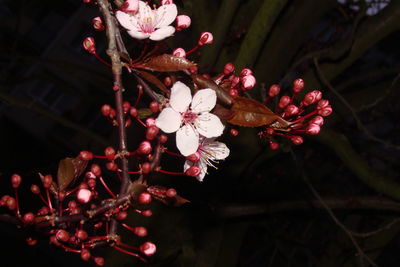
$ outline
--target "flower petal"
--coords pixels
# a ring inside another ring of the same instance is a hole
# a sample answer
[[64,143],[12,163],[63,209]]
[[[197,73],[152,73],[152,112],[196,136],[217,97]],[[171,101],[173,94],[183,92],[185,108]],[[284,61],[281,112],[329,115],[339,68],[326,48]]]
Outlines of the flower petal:
[[137,15],[139,20],[145,21],[147,22],[148,20],[146,19],[151,18],[151,21],[156,22],[154,21],[155,17],[155,13],[148,4],[142,1],[139,1],[139,9]]
[[157,28],[162,28],[162,27],[170,25],[176,18],[178,13],[177,8],[175,4],[169,4],[167,5],[163,5],[161,6],[155,11],[156,15],[157,24],[154,26]]
[[195,125],[198,132],[202,135],[208,138],[215,137],[222,135],[224,128],[224,126],[220,120],[216,115],[209,113],[203,113],[198,116],[195,121]]
[[143,39],[149,38],[150,34],[144,33],[140,31],[134,30],[129,30],[127,31],[130,36],[136,39],[142,40]]
[[131,15],[121,11],[117,11],[116,13],[116,17],[119,23],[125,28],[131,31],[137,31],[141,28],[140,27],[137,20],[135,16],[131,16]]
[[215,91],[211,89],[202,89],[197,92],[193,97],[192,103],[191,106],[192,111],[196,113],[207,112],[211,111],[214,107],[215,107],[217,98],[216,95]]
[[195,130],[191,125],[185,125],[179,129],[176,133],[176,143],[177,147],[182,155],[184,156],[188,156],[196,152],[198,148],[199,144],[199,138],[198,134]]
[[211,156],[216,160],[223,160],[229,156],[230,151],[228,147],[223,143],[222,142],[214,141],[215,142],[207,143],[205,142],[204,141],[202,150],[204,151]]
[[188,169],[194,165],[194,163],[188,160],[186,160],[184,164],[183,172],[184,170],[184,172]]
[[171,26],[167,26],[156,30],[152,33],[150,34],[150,38],[151,40],[156,41],[162,40],[174,34],[175,30],[175,28]]
[[200,169],[201,171],[199,175],[197,176],[196,177],[198,181],[202,182],[204,178],[207,173],[207,169],[208,167],[205,161],[206,160],[201,159],[200,160],[197,164],[197,165]]
[[181,124],[182,120],[182,117],[180,113],[176,111],[169,107],[163,109],[157,118],[155,122],[156,126],[162,130],[163,132],[168,133],[176,132],[179,128]]
[[186,111],[187,110],[192,99],[191,95],[190,88],[183,83],[179,81],[173,85],[171,89],[171,93],[169,102],[171,106],[174,110],[182,113]]

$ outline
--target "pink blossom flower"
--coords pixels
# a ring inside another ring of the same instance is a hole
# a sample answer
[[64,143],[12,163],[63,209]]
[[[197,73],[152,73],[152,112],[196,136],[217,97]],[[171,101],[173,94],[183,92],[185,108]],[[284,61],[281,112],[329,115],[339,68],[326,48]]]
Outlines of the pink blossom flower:
[[175,19],[177,15],[177,8],[175,4],[169,4],[160,6],[157,10],[152,10],[150,6],[143,1],[139,1],[139,10],[135,15],[119,11],[116,12],[116,16],[119,22],[123,27],[127,29],[128,33],[134,38],[139,39],[144,39],[148,38],[152,40],[157,41],[164,39],[170,36],[175,32],[175,28],[173,26],[169,26]]
[[210,113],[216,103],[216,92],[209,88],[200,90],[192,98],[190,90],[186,85],[178,81],[171,87],[171,95],[169,101],[169,107],[164,108],[156,120],[156,126],[166,133],[171,133],[176,132],[176,143],[179,150],[182,155],[187,156],[196,152],[198,148],[200,135],[204,136],[208,138],[220,136],[224,130],[224,126],[216,115]]
[[184,167],[184,171],[185,171],[193,166],[198,166],[200,169],[200,173],[196,177],[199,181],[203,181],[203,179],[207,173],[208,166],[216,168],[215,163],[218,163],[219,160],[223,160],[229,156],[230,151],[228,147],[222,142],[215,141],[214,142],[215,138],[203,138],[196,152],[199,156],[199,161],[195,162],[188,160],[185,161]]

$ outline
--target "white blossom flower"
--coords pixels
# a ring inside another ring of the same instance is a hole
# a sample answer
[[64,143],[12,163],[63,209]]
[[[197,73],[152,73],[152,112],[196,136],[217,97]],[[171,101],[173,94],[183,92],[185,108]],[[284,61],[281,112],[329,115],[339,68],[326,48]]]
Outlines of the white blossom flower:
[[203,89],[198,91],[192,98],[190,90],[186,85],[178,81],[172,87],[169,102],[169,107],[164,108],[157,118],[155,123],[157,127],[166,133],[171,133],[176,132],[176,141],[177,147],[182,155],[187,156],[196,152],[198,148],[200,135],[208,138],[220,136],[223,132],[224,126],[216,115],[210,113],[216,103],[216,94],[214,90],[210,89]]
[[128,34],[137,39],[144,39],[148,38],[152,40],[157,41],[164,39],[170,36],[175,32],[175,28],[173,26],[169,26],[175,19],[177,15],[177,8],[175,4],[169,4],[160,6],[157,10],[152,10],[150,6],[142,1],[139,1],[139,8],[136,14],[131,14],[120,11],[116,11],[116,17],[121,25],[128,30]]
[[184,166],[184,171],[195,165],[201,169],[200,174],[196,177],[199,181],[203,181],[203,179],[207,173],[208,166],[218,169],[217,168],[214,163],[218,163],[218,160],[223,160],[229,156],[230,151],[228,147],[222,142],[215,141],[214,142],[215,138],[203,138],[200,144],[196,153],[198,153],[198,158],[199,158],[197,162],[189,161],[191,160],[186,160]]

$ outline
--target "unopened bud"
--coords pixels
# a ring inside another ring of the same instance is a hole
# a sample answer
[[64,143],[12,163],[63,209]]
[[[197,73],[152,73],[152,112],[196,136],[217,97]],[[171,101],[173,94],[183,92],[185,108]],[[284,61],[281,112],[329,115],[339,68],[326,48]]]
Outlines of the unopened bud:
[[240,75],[240,76],[244,77],[243,76],[251,75],[253,74],[252,70],[248,68],[245,68],[241,70]]
[[289,96],[282,96],[279,101],[278,106],[278,107],[282,109],[286,107],[290,102],[291,100]]
[[105,28],[101,18],[100,17],[96,17],[92,19],[92,23],[95,30],[99,31],[103,31]]
[[47,175],[43,177],[43,179],[42,184],[43,182],[43,187],[48,189],[49,188],[51,187],[52,183],[53,179],[52,181],[52,177],[51,175]]
[[106,163],[106,168],[110,171],[118,171],[118,166],[115,162],[111,161]]
[[229,63],[225,64],[223,72],[224,75],[228,75],[234,72],[235,68],[233,63],[231,62],[227,62]]
[[88,161],[93,159],[93,153],[89,151],[81,151],[79,155],[79,157],[81,160]]
[[197,166],[192,166],[186,170],[185,173],[188,176],[196,177],[196,176],[200,175],[201,171],[201,169]]
[[94,257],[94,259],[93,259],[96,265],[99,266],[103,266],[105,262],[105,261],[103,257]]
[[92,164],[91,167],[90,171],[96,176],[96,177],[101,176],[102,173],[101,170],[100,166],[97,164]]
[[91,257],[90,251],[88,249],[84,248],[81,251],[81,259],[85,261],[88,261]]
[[195,163],[199,161],[200,159],[200,153],[198,152],[196,152],[186,157],[186,159],[190,161]]
[[228,94],[233,98],[234,98],[238,97],[239,93],[239,92],[238,90],[234,88],[230,88],[228,91]]
[[296,106],[292,104],[290,105],[288,105],[285,110],[285,116],[289,116],[288,117],[298,114],[299,110],[300,109]]
[[138,113],[138,111],[135,107],[131,107],[130,110],[130,115],[133,117],[137,117]]
[[198,43],[199,46],[202,46],[206,44],[212,44],[213,42],[213,35],[209,32],[203,32],[203,34],[202,32],[199,40]]
[[314,104],[316,101],[316,96],[313,90],[312,92],[308,92],[305,96],[302,102],[302,103],[304,106],[308,106]]
[[62,229],[61,229],[56,232],[56,238],[58,241],[65,242],[69,241],[70,236],[68,232]]
[[17,206],[16,201],[13,197],[9,197],[6,201],[6,204],[9,210],[13,210],[16,209]]
[[113,158],[115,156],[116,152],[114,148],[110,146],[108,147],[106,147],[104,151],[105,156],[110,157],[108,158]]
[[161,3],[161,5],[166,5],[175,3],[173,1],[173,0],[162,0]]
[[329,106],[329,101],[325,99],[321,99],[323,100],[318,101],[317,105],[317,109],[322,109],[328,106]]
[[270,147],[270,149],[275,150],[277,150],[279,148],[279,144],[275,142],[271,141],[269,145]]
[[293,86],[293,91],[296,93],[298,93],[304,89],[304,80],[300,78],[299,78],[295,80],[294,79]]
[[318,110],[318,114],[325,117],[330,115],[332,112],[333,111],[330,105],[326,106],[325,108]]
[[91,200],[92,194],[90,190],[86,189],[80,189],[77,193],[77,200],[81,203],[87,203]]
[[106,104],[104,104],[101,108],[101,112],[103,116],[108,117],[110,114],[112,109],[110,105]]
[[310,135],[315,135],[319,134],[320,130],[320,126],[316,124],[309,124],[306,130],[306,133]]
[[239,133],[240,132],[236,129],[232,129],[231,128],[230,133],[232,136],[237,136]]
[[147,127],[149,127],[155,125],[155,119],[153,118],[147,118],[145,123]]
[[293,144],[298,145],[299,145],[303,143],[303,138],[300,136],[292,136],[290,139]]
[[159,103],[156,101],[152,101],[149,105],[149,109],[150,109],[152,113],[156,113],[159,112]]
[[144,174],[149,174],[151,171],[151,164],[148,162],[144,162],[141,166],[141,172]]
[[252,89],[255,85],[256,84],[256,80],[254,76],[250,74],[251,75],[247,75],[241,78],[242,85],[242,89],[244,90],[248,90]]
[[240,82],[240,77],[238,76],[232,75],[231,84],[231,85],[233,88],[237,86]]
[[316,116],[309,121],[309,122],[313,124],[318,124],[316,125],[322,126],[324,124],[324,120],[322,116]]
[[167,142],[168,138],[166,135],[162,134],[161,134],[159,138],[160,143],[163,144]]
[[147,204],[151,203],[152,199],[152,197],[150,193],[146,192],[143,192],[139,194],[137,201],[141,204]]
[[177,49],[173,50],[173,53],[172,51],[173,56],[185,58],[186,56],[186,51],[182,48],[175,48]]
[[32,187],[30,188],[32,193],[35,194],[39,194],[40,193],[40,189],[39,186],[38,186],[34,184],[30,186]]
[[122,105],[124,115],[125,114],[127,114],[130,110],[131,105],[130,104],[128,101],[124,101]]
[[171,77],[167,76],[168,77],[165,77],[163,81],[164,85],[168,87],[172,85],[172,81]]
[[75,234],[75,237],[81,240],[86,240],[88,237],[88,233],[86,231],[82,230],[78,230]]
[[186,28],[190,27],[191,23],[191,18],[189,16],[185,15],[178,15],[176,18],[176,30],[179,31]]
[[141,211],[141,215],[143,215],[145,217],[151,217],[153,213],[152,212],[151,210],[143,210],[145,211]]
[[274,97],[280,93],[280,89],[281,89],[279,85],[277,84],[273,84],[269,89],[268,95],[270,96],[268,97],[272,97],[270,98]]
[[173,188],[171,188],[166,191],[166,196],[170,198],[172,198],[176,196],[177,195],[177,191]]
[[88,37],[84,39],[83,44],[84,49],[88,51],[88,52],[92,54],[96,54],[96,49],[95,42],[93,37]]
[[142,237],[147,236],[148,232],[146,228],[144,227],[135,227],[134,230],[134,234],[138,235],[136,236]]
[[152,147],[149,141],[142,141],[140,144],[138,149],[137,150],[138,153],[141,154],[147,154],[151,153],[152,149]]
[[275,134],[275,130],[272,128],[267,128],[265,132],[267,135],[271,136]]
[[30,213],[26,213],[23,217],[23,222],[26,224],[33,224],[35,219],[35,215],[33,213],[29,212]]
[[22,180],[21,176],[17,174],[13,174],[11,177],[11,183],[13,188],[18,188],[20,185]]
[[27,238],[26,239],[26,243],[31,246],[33,246],[37,244],[37,240],[32,238],[33,237],[29,237]]
[[150,242],[147,242],[143,243],[140,247],[140,251],[147,256],[152,256],[156,251],[156,245],[154,243]]

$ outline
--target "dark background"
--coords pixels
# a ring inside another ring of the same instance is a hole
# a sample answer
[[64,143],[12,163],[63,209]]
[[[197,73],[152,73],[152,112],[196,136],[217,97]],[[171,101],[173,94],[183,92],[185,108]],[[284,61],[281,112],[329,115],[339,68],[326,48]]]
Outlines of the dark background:
[[[238,137],[229,136],[228,132],[221,138],[231,149],[231,156],[200,183],[191,178],[155,175],[150,182],[176,188],[190,203],[178,208],[152,203],[154,217],[146,220],[132,214],[128,220],[133,225],[147,225],[150,232],[149,239],[157,244],[159,252],[152,258],[150,266],[279,266],[359,266],[354,245],[344,231],[339,227],[310,190],[314,187],[332,208],[339,220],[352,232],[370,232],[391,225],[378,233],[367,237],[355,237],[358,244],[378,265],[384,267],[399,266],[400,224],[392,223],[400,212],[399,149],[399,89],[400,1],[343,1],[279,0],[220,1],[206,0],[181,0],[176,2],[181,14],[191,15],[192,27],[167,40],[171,48],[182,47],[188,51],[196,44],[200,31],[214,32],[215,44],[205,47],[189,58],[200,63],[200,72],[219,73],[227,61],[235,62],[237,69],[251,66],[259,84],[250,93],[259,101],[271,84],[278,83],[289,95],[292,81],[299,76],[305,80],[307,91],[320,89],[335,111],[327,120],[320,135],[313,137],[307,136],[303,145],[294,147],[286,140],[278,139],[280,150],[271,151],[266,142],[257,137],[257,129],[241,129]],[[23,211],[35,210],[35,205],[39,204],[29,191],[30,184],[39,182],[38,173],[56,173],[58,161],[66,157],[74,157],[82,150],[90,150],[101,154],[105,146],[116,144],[115,130],[99,112],[101,105],[113,103],[112,80],[110,70],[81,48],[83,39],[88,36],[95,37],[98,52],[106,61],[104,32],[94,32],[90,20],[99,14],[95,5],[86,5],[77,0],[61,1],[17,1],[1,1],[0,84],[0,195],[12,193],[9,183],[10,174],[17,172],[22,175],[21,201]],[[23,242],[29,233],[6,223],[0,223],[1,249],[0,266],[89,266],[77,256],[50,245],[45,236],[39,236],[39,244],[32,248]],[[107,266],[143,266],[136,258],[108,249],[97,253],[105,256]],[[134,123],[128,130],[128,145],[133,150],[143,135],[140,126]],[[132,102],[135,98],[133,77],[124,73],[125,98]],[[163,164],[172,170],[179,170],[183,163],[172,160],[166,156]],[[125,35],[129,51],[134,55],[141,46]],[[138,240],[127,233],[122,237],[130,243]],[[145,107],[150,100],[144,96],[141,106]],[[319,75],[314,59],[319,63]]]

